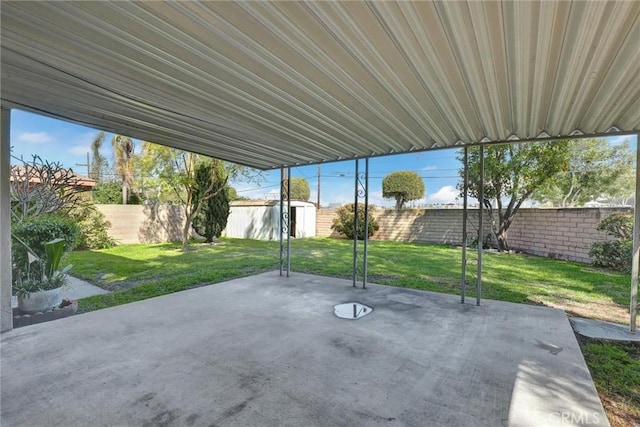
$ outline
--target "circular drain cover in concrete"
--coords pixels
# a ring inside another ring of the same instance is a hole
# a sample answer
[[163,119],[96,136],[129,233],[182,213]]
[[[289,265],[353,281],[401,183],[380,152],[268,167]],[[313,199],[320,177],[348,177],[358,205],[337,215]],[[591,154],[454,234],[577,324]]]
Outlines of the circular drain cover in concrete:
[[338,317],[346,319],[358,319],[365,316],[374,310],[372,308],[363,304],[355,302],[348,302],[350,303],[345,303],[334,306],[334,312]]

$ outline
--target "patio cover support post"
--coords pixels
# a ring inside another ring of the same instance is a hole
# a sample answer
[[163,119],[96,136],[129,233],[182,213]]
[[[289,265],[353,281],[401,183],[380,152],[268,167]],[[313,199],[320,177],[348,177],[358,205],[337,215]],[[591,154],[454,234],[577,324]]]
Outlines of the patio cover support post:
[[354,194],[354,226],[353,249],[353,287],[356,287],[357,278],[358,256],[358,232],[357,234],[358,226],[358,187],[359,163],[357,158],[355,161],[355,171]]
[[363,263],[363,277],[362,288],[366,289],[367,277],[368,251],[368,228],[369,224],[368,219],[369,210],[368,203],[369,172],[369,159],[365,158],[364,186],[364,240]]
[[358,232],[360,220],[359,217],[359,208],[358,203],[360,198],[364,198],[364,224],[363,250],[362,269],[363,273],[362,282],[362,288],[366,290],[367,276],[368,252],[368,185],[369,159],[365,157],[365,169],[362,173],[359,168],[359,160],[355,159],[354,206],[354,234],[353,257],[353,287],[357,287],[359,262],[358,255]]
[[[289,276],[289,234],[290,236],[289,227],[289,213],[290,209],[288,176],[285,176],[285,168],[281,168],[281,175],[280,198],[280,236],[279,240],[280,244],[280,275],[282,276],[284,272],[285,262],[287,266],[287,276]],[[284,202],[287,198],[287,209],[285,210]],[[284,238],[286,232],[287,240],[285,243]]]
[[12,291],[11,252],[11,223],[10,190],[9,178],[10,174],[10,110],[5,108],[0,108],[0,255],[0,331],[6,331],[13,328],[13,318],[11,300]]
[[287,169],[287,184],[286,188],[287,192],[286,199],[287,197],[287,214],[286,218],[287,222],[287,245],[286,249],[287,269],[287,277],[291,276],[290,275],[290,258],[291,224],[291,188],[290,184],[291,174],[291,169],[289,166]]
[[482,265],[483,243],[484,238],[483,223],[484,195],[484,146],[480,146],[480,154],[479,159],[480,173],[479,198],[478,196],[479,208],[478,215],[479,215],[478,248],[477,273],[476,305],[479,306],[481,301],[482,273]]
[[462,230],[463,235],[462,240],[462,258],[461,299],[461,303],[465,304],[466,282],[467,249],[468,240],[467,237],[467,220],[468,210],[467,212],[468,204],[468,198],[467,194],[468,190],[468,147],[464,146],[463,169],[463,207]]
[[636,333],[636,323],[638,299],[638,282],[640,258],[640,133],[638,133],[636,140],[637,150],[636,163],[636,175],[635,190],[634,213],[633,242],[632,264],[630,310],[630,333]]

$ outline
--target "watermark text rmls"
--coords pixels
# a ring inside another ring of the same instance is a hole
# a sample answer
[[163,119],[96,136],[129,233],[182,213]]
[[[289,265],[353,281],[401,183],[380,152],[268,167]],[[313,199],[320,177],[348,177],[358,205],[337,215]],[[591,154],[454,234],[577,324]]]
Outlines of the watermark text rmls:
[[602,416],[601,414],[596,412],[588,413],[562,412],[554,412],[549,415],[549,421],[555,424],[566,425],[596,425],[600,423]]

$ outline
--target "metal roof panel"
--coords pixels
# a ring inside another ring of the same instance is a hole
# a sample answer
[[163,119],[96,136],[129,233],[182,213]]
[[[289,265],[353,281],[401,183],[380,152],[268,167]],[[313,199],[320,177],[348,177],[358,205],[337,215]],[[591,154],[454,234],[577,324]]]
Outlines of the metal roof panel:
[[5,1],[1,3],[2,105],[29,110],[107,130],[264,169],[490,141],[529,140],[546,133],[552,137],[567,136],[577,129],[585,134],[603,134],[616,127],[622,133],[640,131],[640,2],[523,1],[511,2],[35,2]]

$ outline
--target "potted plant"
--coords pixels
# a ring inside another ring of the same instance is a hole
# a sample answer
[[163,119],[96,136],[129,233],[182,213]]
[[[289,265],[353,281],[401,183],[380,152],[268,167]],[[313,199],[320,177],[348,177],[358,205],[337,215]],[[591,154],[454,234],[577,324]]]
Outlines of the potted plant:
[[72,266],[68,265],[60,270],[60,265],[64,249],[64,239],[58,238],[44,244],[44,256],[37,256],[26,244],[20,242],[27,247],[28,257],[25,273],[18,277],[14,285],[14,289],[18,299],[18,307],[20,311],[26,314],[48,311],[60,305],[62,301],[62,288],[67,282],[67,274]]

